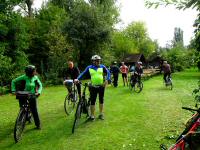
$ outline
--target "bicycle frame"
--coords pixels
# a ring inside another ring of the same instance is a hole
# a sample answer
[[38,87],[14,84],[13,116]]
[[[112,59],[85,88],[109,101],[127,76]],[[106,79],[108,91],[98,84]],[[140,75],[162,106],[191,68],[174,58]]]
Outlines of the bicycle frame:
[[[187,123],[185,130],[183,131],[177,139],[175,144],[168,149],[171,150],[185,150],[186,146],[187,147],[191,148],[193,146],[188,143],[192,143],[190,142],[189,142],[191,135],[195,133],[197,130],[197,129],[200,125],[200,109],[194,109],[183,107],[181,108],[184,109],[192,111],[196,111],[196,112]],[[193,150],[192,148],[191,150]]]
[[78,103],[76,110],[75,117],[72,129],[72,133],[74,133],[76,127],[81,117],[82,112],[83,113],[88,115],[85,117],[89,116],[89,106],[90,104],[89,99],[87,102],[86,94],[86,90],[88,86],[88,83],[85,83],[84,86],[83,93],[81,98]]
[[16,94],[16,99],[23,99],[24,101],[24,102],[21,107],[20,105],[20,110],[17,117],[15,124],[14,131],[14,137],[16,144],[21,138],[21,136],[27,120],[27,118],[30,119],[29,117],[30,111],[29,99],[33,97],[34,95],[35,97],[35,95],[25,91],[18,91]]

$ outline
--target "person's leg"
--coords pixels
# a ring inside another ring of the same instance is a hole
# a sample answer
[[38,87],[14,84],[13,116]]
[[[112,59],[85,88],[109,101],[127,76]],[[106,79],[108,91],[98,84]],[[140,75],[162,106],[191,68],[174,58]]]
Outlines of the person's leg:
[[35,124],[38,129],[40,129],[40,121],[37,109],[37,103],[36,98],[31,99],[29,101],[30,107],[34,120]]
[[128,87],[128,77],[126,73],[125,75],[125,81]]
[[117,72],[116,77],[116,88],[118,85],[118,76],[119,74]]
[[95,105],[97,96],[97,92],[98,92],[96,88],[92,87],[90,87],[90,96],[91,104],[90,108],[91,112],[91,116],[89,117],[94,118],[95,118]]
[[114,81],[113,82],[114,87],[118,86],[117,85],[117,78],[116,74],[113,74]]
[[100,112],[99,118],[103,120],[104,120],[104,113],[103,115],[104,111],[104,95],[105,87],[100,87],[99,90],[99,114]]
[[125,78],[123,73],[122,72],[122,76],[124,87],[125,85],[125,79],[123,78]]
[[166,80],[167,74],[165,72],[163,78],[166,84],[167,81]]

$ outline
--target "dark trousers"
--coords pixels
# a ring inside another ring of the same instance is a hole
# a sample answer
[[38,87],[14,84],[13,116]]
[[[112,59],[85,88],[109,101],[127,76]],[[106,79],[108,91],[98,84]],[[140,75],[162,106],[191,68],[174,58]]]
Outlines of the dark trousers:
[[[81,85],[80,84],[76,84],[77,89],[79,97],[80,99],[81,97]],[[69,93],[73,92],[72,91],[72,88],[71,87],[67,87]]]
[[114,81],[113,82],[114,87],[117,87],[118,85],[118,72],[117,74],[113,74]]
[[167,81],[167,76],[169,78],[171,75],[171,73],[164,73],[164,77],[163,78],[166,83]]
[[[36,98],[33,98],[29,100],[30,110],[33,116],[35,124],[37,127],[40,127],[40,121],[37,109],[37,102]],[[20,109],[23,105],[24,104],[25,104],[26,99],[20,99],[19,101]]]
[[90,95],[91,105],[95,105],[97,96],[98,93],[99,95],[99,103],[102,104],[104,103],[104,95],[105,87],[101,86],[99,87],[95,87],[91,86],[90,89]]

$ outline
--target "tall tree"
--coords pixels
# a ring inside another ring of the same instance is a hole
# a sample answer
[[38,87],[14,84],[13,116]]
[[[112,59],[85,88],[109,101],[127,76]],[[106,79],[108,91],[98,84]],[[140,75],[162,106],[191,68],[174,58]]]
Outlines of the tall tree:
[[[199,0],[183,0],[179,1],[175,0],[155,0],[157,1],[153,0],[145,0],[145,5],[149,8],[154,6],[156,9],[159,5],[163,5],[166,6],[171,4],[176,6],[177,9],[182,9],[184,10],[188,8],[196,9],[199,12],[200,12],[200,2]],[[200,70],[200,13],[198,15],[196,20],[194,24],[194,27],[196,27],[195,32],[194,30],[195,34],[195,40],[193,40],[193,44],[191,45],[194,45],[197,51],[197,52],[196,56],[198,57],[197,60],[197,65]]]
[[176,27],[175,29],[174,27],[174,34],[173,43],[174,47],[179,44],[182,46],[184,46],[183,37],[183,30],[180,28]]
[[81,66],[90,63],[90,62],[89,58],[95,53],[100,53],[101,45],[110,41],[110,35],[113,29],[113,25],[116,23],[117,19],[118,13],[117,9],[113,0],[109,0],[105,1],[105,3],[90,2],[86,2],[83,0],[79,0],[74,3],[74,6],[69,15],[70,19],[65,23],[65,29],[64,31],[67,35],[70,40],[73,44],[76,49],[77,55],[75,56],[77,56],[76,60],[82,61],[80,62],[79,62]]

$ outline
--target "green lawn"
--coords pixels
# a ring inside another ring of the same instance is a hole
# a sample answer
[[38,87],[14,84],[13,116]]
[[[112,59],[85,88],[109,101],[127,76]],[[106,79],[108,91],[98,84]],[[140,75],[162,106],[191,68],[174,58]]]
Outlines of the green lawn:
[[144,81],[144,90],[139,94],[131,92],[127,87],[122,87],[121,76],[120,77],[120,83],[118,88],[115,88],[109,85],[105,94],[105,120],[103,121],[98,120],[86,123],[82,122],[78,127],[74,134],[71,134],[71,130],[74,116],[66,116],[64,112],[63,105],[66,89],[62,86],[44,88],[42,95],[38,100],[39,113],[42,124],[42,131],[34,130],[34,124],[27,125],[22,139],[19,143],[15,144],[13,137],[13,130],[19,107],[18,108],[18,103],[14,96],[10,95],[2,96],[0,98],[0,150],[8,149],[19,150],[52,150],[119,150],[154,150],[159,149],[159,144],[164,143],[169,146],[171,144],[176,140],[172,138],[178,136],[178,135],[184,127],[184,123],[192,114],[181,109],[182,106],[194,106],[194,98],[192,94],[193,89],[197,87],[197,82],[200,78],[200,73],[196,70],[188,70],[184,72],[174,73],[173,76],[174,89],[172,91],[166,88],[163,84],[162,76],[157,76]]

